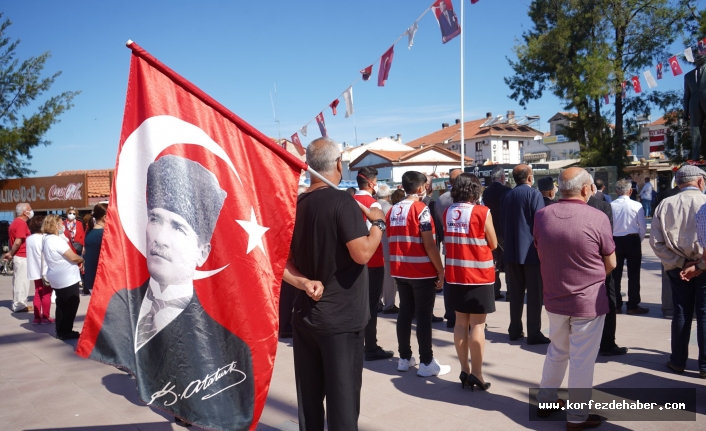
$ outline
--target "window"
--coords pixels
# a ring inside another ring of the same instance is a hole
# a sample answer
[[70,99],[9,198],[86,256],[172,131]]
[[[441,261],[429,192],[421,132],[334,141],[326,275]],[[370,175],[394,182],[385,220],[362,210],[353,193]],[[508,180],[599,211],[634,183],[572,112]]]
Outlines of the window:
[[509,141],[505,140],[506,141],[502,141],[502,147],[503,163],[506,164],[510,164],[510,160]]
[[475,145],[476,152],[475,153],[475,158],[476,162],[483,160],[483,143],[482,141],[480,142],[476,142]]
[[523,148],[524,144],[524,141],[519,141],[519,148]]
[[477,142],[475,143],[476,149],[477,153],[478,151],[482,151],[482,148],[483,142]]

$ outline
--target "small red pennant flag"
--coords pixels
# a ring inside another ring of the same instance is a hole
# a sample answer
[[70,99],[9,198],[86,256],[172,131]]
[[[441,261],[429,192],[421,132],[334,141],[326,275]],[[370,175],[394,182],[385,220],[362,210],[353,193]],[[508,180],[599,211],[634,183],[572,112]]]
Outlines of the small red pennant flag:
[[362,78],[364,81],[368,81],[370,78],[372,74],[372,65],[370,65],[359,72],[362,74]]
[[388,78],[392,63],[394,55],[394,45],[383,54],[380,60],[380,65],[378,75],[378,86],[384,86]]
[[676,56],[674,56],[669,59],[669,63],[673,74],[675,76],[677,76],[683,73],[678,60]]
[[604,98],[604,102],[606,105],[610,103],[610,96],[607,94],[606,94],[602,97]]
[[479,2],[479,0],[471,0],[471,4],[475,4]]
[[640,81],[638,76],[635,76],[631,78],[631,79],[633,87],[636,93],[641,93],[641,86]]
[[298,133],[296,133],[291,136],[291,142],[296,146],[297,150],[300,155],[304,155],[305,153],[304,147],[303,147],[299,138]]
[[627,81],[623,81],[621,84],[622,91],[621,92],[621,98],[624,99],[626,98],[626,89]]
[[662,79],[663,77],[663,65],[660,61],[660,63],[658,63],[656,67],[657,71],[657,79]]
[[327,137],[327,133],[325,125],[324,117],[323,112],[321,112],[316,116],[316,120],[320,130],[322,137]]
[[334,117],[337,113],[337,107],[339,103],[339,101],[340,100],[336,99],[329,105],[332,109],[332,110]]
[[698,42],[698,53],[701,55],[706,55],[706,37]]

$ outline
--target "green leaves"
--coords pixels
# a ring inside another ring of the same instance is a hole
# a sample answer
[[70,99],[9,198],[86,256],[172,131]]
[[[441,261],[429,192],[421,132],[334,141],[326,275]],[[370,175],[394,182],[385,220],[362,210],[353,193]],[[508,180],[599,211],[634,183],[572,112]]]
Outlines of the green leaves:
[[[31,57],[22,61],[16,58],[16,49],[19,43],[5,36],[5,31],[12,23],[6,19],[0,26],[0,178],[20,177],[33,173],[30,168],[31,150],[40,145],[47,145],[51,143],[43,138],[52,125],[59,121],[58,116],[71,107],[73,98],[81,92],[68,91],[42,102],[37,100],[48,92],[61,72],[57,72],[48,77],[42,77],[42,73],[51,53],[46,52],[36,57]],[[0,18],[4,15],[0,12]]]

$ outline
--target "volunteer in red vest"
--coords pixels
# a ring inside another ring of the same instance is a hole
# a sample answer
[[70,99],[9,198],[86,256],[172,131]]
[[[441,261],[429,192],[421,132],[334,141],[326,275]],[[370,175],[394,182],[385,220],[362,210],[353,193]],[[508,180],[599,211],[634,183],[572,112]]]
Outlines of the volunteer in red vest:
[[[385,272],[382,242],[367,264],[369,284],[368,290],[370,313],[370,318],[365,329],[365,361],[389,359],[394,356],[394,351],[384,351],[377,343],[377,315],[379,302],[381,297]],[[355,200],[367,208],[377,208],[383,210],[379,202],[372,195],[377,192],[377,179],[378,171],[371,167],[365,167],[359,170],[357,181],[359,189],[354,196]],[[369,230],[372,225],[366,215],[362,214]]]
[[450,373],[450,366],[441,364],[433,358],[432,341],[432,315],[437,288],[442,288],[444,281],[444,271],[439,252],[435,243],[435,232],[429,208],[420,201],[426,197],[425,188],[426,176],[420,172],[408,171],[402,177],[402,185],[407,197],[395,205],[387,214],[387,232],[389,240],[390,264],[391,274],[396,280],[400,302],[397,324],[397,334],[400,358],[398,362],[398,371],[407,371],[416,364],[410,344],[412,321],[416,311],[417,324],[416,332],[419,348],[420,362],[417,374],[423,377],[442,375]]
[[[498,244],[489,208],[478,204],[482,191],[481,183],[475,175],[464,173],[457,177],[451,190],[451,196],[454,202],[444,213],[443,217],[446,252],[445,278],[449,304],[455,310],[456,318],[454,330],[454,342],[462,370],[459,377],[464,388],[468,384],[472,390],[476,386],[486,391],[491,385],[483,380],[482,367],[485,337],[484,331],[487,314],[495,311],[495,266],[492,252]],[[468,362],[469,348],[471,359],[470,367]]]

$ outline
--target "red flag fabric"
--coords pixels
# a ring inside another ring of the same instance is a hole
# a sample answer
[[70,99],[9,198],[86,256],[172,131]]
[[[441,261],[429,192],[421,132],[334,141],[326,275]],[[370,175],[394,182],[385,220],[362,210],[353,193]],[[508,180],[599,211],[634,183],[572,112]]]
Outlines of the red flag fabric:
[[660,61],[660,63],[657,63],[656,69],[657,75],[657,79],[662,79],[663,77],[663,65]]
[[673,74],[675,76],[677,76],[683,73],[678,60],[676,56],[674,56],[669,59],[669,63]]
[[623,81],[621,84],[621,98],[624,99],[626,98],[626,91],[627,81]]
[[382,56],[380,62],[380,66],[378,74],[378,86],[384,86],[388,78],[392,63],[394,55],[394,44]]
[[479,0],[471,0],[471,4],[475,4],[479,2]]
[[604,98],[604,102],[606,105],[610,103],[610,96],[607,94],[603,96]]
[[442,43],[447,43],[461,33],[461,29],[454,11],[453,10],[453,6],[451,0],[436,0],[431,7],[434,13],[440,28],[442,35]]
[[340,100],[336,99],[329,105],[332,109],[332,110],[334,117],[337,113],[337,107],[339,103],[339,101]]
[[[132,42],[132,54],[124,116],[108,210],[109,223],[105,228],[95,286],[76,354],[127,370],[135,377],[139,398],[147,404],[203,428],[218,430],[254,430],[265,404],[277,346],[279,290],[293,230],[299,175],[306,165]],[[264,175],[278,178],[277,183],[256,180]],[[251,191],[243,194],[244,183]]]
[[697,52],[701,55],[706,55],[706,37],[698,42]]
[[638,76],[635,76],[631,78],[631,79],[633,87],[636,93],[641,93],[641,86],[640,81]]
[[368,81],[370,79],[372,72],[373,65],[370,65],[359,72],[362,74],[362,78],[364,81]]
[[320,130],[322,137],[327,137],[327,134],[323,112],[321,112],[316,116],[316,120]]
[[297,150],[300,155],[304,155],[305,154],[305,150],[299,138],[298,133],[296,133],[291,136],[291,142],[296,146]]

